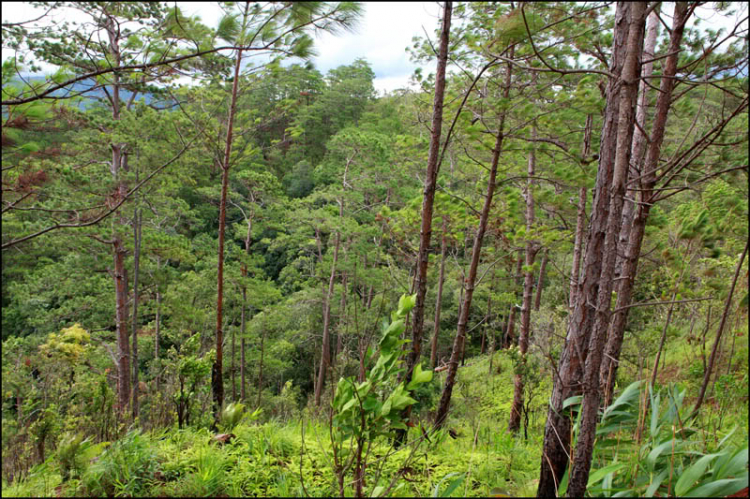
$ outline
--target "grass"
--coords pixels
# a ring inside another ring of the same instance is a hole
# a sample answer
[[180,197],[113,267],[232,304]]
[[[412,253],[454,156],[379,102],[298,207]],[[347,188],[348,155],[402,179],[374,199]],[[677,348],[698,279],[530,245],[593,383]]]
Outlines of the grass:
[[[168,429],[150,433],[131,432],[114,444],[97,444],[89,449],[81,476],[63,482],[55,455],[32,469],[27,478],[9,485],[3,482],[2,495],[20,497],[102,495],[131,496],[310,496],[337,495],[338,489],[331,467],[331,454],[326,417],[312,417],[307,409],[290,421],[240,422],[232,432],[236,437],[226,444],[214,443],[213,436],[206,428]],[[424,443],[412,456],[409,446],[394,453],[388,441],[375,442],[372,447],[373,463],[367,471],[365,489],[368,494],[378,487],[385,489],[396,479],[390,495],[431,497],[438,485],[440,492],[450,488],[453,497],[495,495],[526,496],[535,495],[547,400],[552,378],[543,373],[540,384],[533,388],[527,439],[505,432],[513,393],[513,362],[503,351],[495,354],[493,374],[488,374],[488,356],[473,358],[459,371],[446,430],[431,435],[432,443]],[[747,439],[747,426],[736,418],[742,411],[726,411],[722,426],[725,430],[738,423],[741,429],[731,438],[740,444]],[[667,366],[684,364],[686,357],[681,349],[668,353]],[[441,372],[424,398],[435,401],[445,376]],[[728,432],[710,427],[709,421],[704,432],[704,440],[710,443],[712,430],[719,438]],[[409,436],[411,443],[419,438],[419,429],[411,428]],[[423,410],[418,417],[429,428],[428,412]],[[608,465],[597,458],[593,469]],[[346,484],[346,495],[353,495],[352,484]],[[459,436],[454,439],[448,435],[449,428]],[[737,370],[747,372],[747,367],[739,365]],[[304,423],[304,452],[301,438]]]

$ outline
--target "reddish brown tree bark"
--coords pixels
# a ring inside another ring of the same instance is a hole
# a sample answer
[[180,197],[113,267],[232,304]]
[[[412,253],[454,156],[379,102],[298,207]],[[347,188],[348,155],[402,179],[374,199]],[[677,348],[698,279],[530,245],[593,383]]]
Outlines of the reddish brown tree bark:
[[582,417],[575,452],[574,465],[569,478],[568,495],[572,497],[583,497],[586,490],[593,453],[600,399],[599,374],[610,316],[611,296],[617,252],[617,243],[620,229],[625,190],[632,149],[632,142],[635,125],[635,108],[645,25],[646,4],[634,3],[630,7],[629,28],[625,60],[620,81],[620,98],[613,177],[609,193],[609,210],[605,230],[605,239],[593,326],[588,343],[588,354],[585,358],[585,368],[583,376],[583,388]]
[[[502,150],[506,114],[504,110],[500,116],[496,140],[493,150],[492,160],[484,203],[473,245],[471,262],[466,282],[464,299],[461,307],[457,329],[445,384],[435,417],[435,426],[439,428],[444,424],[449,410],[452,392],[456,377],[459,359],[463,351],[466,332],[481,252],[484,235],[486,230],[496,184],[497,167]],[[505,99],[509,98],[511,82],[512,65],[508,62],[503,95]],[[513,59],[513,52],[511,48],[509,57]]]
[[212,369],[212,380],[213,408],[216,422],[222,409],[224,396],[223,377],[223,331],[222,327],[223,313],[223,286],[224,282],[223,275],[226,211],[228,181],[230,166],[230,158],[233,142],[233,131],[242,56],[242,50],[240,47],[236,57],[228,119],[224,155],[222,165],[222,179],[219,220],[218,249],[217,305],[216,320],[216,360]]
[[545,249],[540,266],[539,274],[537,282],[534,303],[534,310],[539,311],[540,307],[542,291],[543,287],[543,282],[545,275],[546,268],[548,260],[548,253]]
[[710,380],[722,335],[728,317],[735,288],[743,263],[748,251],[748,245],[750,241],[748,241],[743,251],[736,267],[735,272],[726,301],[725,306],[717,332],[714,344],[712,349],[707,368],[704,373],[704,377],[699,394],[692,412],[689,419],[695,418],[703,402],[708,384]]
[[[139,288],[140,253],[141,249],[141,237],[142,215],[136,208],[134,216],[134,264],[133,303],[132,326],[132,354],[133,362],[132,368],[133,372],[132,403],[132,415],[134,420],[139,417],[139,379],[138,356],[137,324],[138,316]],[[136,173],[136,183],[137,181],[137,171]]]
[[448,1],[444,3],[439,49],[437,61],[429,153],[425,178],[421,214],[420,237],[420,246],[417,260],[416,283],[416,297],[415,306],[412,312],[412,347],[406,358],[404,381],[408,383],[411,379],[413,369],[420,360],[424,322],[424,315],[430,243],[432,232],[432,223],[437,176],[439,168],[439,160],[443,115],[443,105],[445,89],[445,80],[453,2]]
[[610,71],[615,76],[609,79],[606,90],[606,104],[600,147],[599,164],[595,186],[595,193],[585,252],[585,264],[582,279],[577,286],[575,303],[570,316],[565,344],[558,365],[558,375],[554,377],[554,383],[545,430],[537,497],[553,497],[557,495],[557,488],[568,464],[570,452],[570,420],[563,411],[562,405],[564,400],[571,396],[580,394],[583,369],[594,310],[592,304],[596,303],[609,208],[609,194],[615,157],[620,99],[619,79],[625,58],[627,38],[630,24],[630,12],[632,4],[618,1],[615,17],[615,26]]
[[[505,333],[505,339],[503,347],[508,347],[514,343],[514,335],[515,323],[517,311],[517,307],[516,303],[511,303],[509,307],[508,318]],[[520,253],[516,262],[515,273],[515,279],[516,287],[521,287],[520,279],[524,256]],[[517,297],[517,290],[516,295]]]
[[128,292],[127,275],[124,261],[126,252],[122,240],[118,237],[114,238],[114,275],[116,291],[116,314],[118,345],[118,391],[119,413],[121,417],[125,415],[129,406],[131,373],[130,364],[130,352],[128,326],[127,296]]
[[[577,217],[571,273],[570,279],[569,302],[569,309],[573,310],[577,301],[580,275],[580,263],[582,251],[583,238],[585,230],[585,223],[587,192],[586,187],[580,187],[579,192],[579,198],[577,208]],[[586,158],[590,156],[591,138],[593,123],[593,117],[589,114],[587,117],[584,131],[583,148],[582,156]]]
[[440,327],[440,316],[442,300],[442,296],[444,281],[445,264],[446,256],[446,239],[447,223],[445,215],[443,218],[441,244],[441,259],[436,300],[433,335],[431,345],[430,365],[434,369],[437,363],[437,346]]
[[[534,202],[533,193],[536,159],[535,151],[533,148],[529,153],[527,173],[528,177],[525,196],[526,206],[526,230],[527,238],[525,246],[525,261],[524,282],[521,315],[521,329],[518,344],[521,364],[526,364],[526,355],[530,333],[530,321],[533,286],[533,266],[536,254],[539,248],[538,243],[529,238],[533,230],[534,218]],[[523,376],[520,372],[514,375],[514,396],[510,411],[508,431],[515,433],[520,429],[521,417],[523,409],[524,395],[523,397],[524,383]],[[536,125],[532,126],[532,138],[536,140]]]
[[666,125],[671,104],[678,59],[685,25],[689,16],[686,2],[676,2],[668,55],[664,64],[664,76],[661,80],[650,140],[641,169],[640,176],[637,207],[633,207],[633,215],[628,227],[621,228],[620,243],[625,243],[623,232],[628,231],[627,244],[619,250],[625,252],[620,264],[616,304],[612,319],[599,375],[600,383],[604,388],[606,403],[612,399],[622,344],[632,295],[640,252],[645,233],[645,229],[651,209],[654,190],[657,179],[656,172],[666,129]]

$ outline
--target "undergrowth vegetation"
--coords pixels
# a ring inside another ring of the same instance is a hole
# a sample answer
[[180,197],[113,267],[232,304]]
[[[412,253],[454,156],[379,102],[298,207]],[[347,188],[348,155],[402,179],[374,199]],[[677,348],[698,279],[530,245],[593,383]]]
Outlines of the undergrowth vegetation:
[[[2,497],[73,496],[331,496],[340,493],[332,465],[332,451],[327,416],[314,414],[309,406],[286,420],[257,413],[227,411],[231,439],[223,443],[206,427],[173,428],[152,432],[130,431],[117,441],[94,444],[70,434],[63,435],[44,463],[34,466],[25,478],[3,486]],[[505,350],[495,353],[491,373],[488,355],[470,358],[459,371],[454,408],[443,430],[428,431],[429,440],[420,441],[419,425],[410,428],[406,445],[396,450],[389,438],[374,439],[364,485],[367,495],[426,496],[532,496],[536,491],[549,377],[543,375],[533,389],[528,417],[528,438],[503,431],[513,396],[514,353]],[[599,430],[589,488],[591,496],[726,496],[747,486],[748,436],[741,419],[747,416],[746,404],[736,390],[731,398],[718,396],[723,380],[716,382],[717,401],[723,403],[723,411],[705,411],[697,419],[688,420],[690,382],[668,383],[651,392],[639,381],[626,386],[604,414]],[[443,378],[438,374],[420,389],[428,401],[430,391],[438,392]],[[430,430],[428,409],[424,408],[414,418]],[[747,369],[734,372],[735,385],[747,384]],[[355,495],[353,480],[346,480],[344,494]],[[566,409],[576,412],[577,401],[573,400]],[[559,493],[564,493],[565,478]]]

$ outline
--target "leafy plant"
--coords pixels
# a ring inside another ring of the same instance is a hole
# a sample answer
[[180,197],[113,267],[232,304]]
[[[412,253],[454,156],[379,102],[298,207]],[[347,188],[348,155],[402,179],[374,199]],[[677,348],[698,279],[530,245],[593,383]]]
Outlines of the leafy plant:
[[158,468],[156,452],[149,439],[138,430],[127,433],[124,437],[111,445],[100,457],[98,461],[90,466],[82,476],[82,482],[85,492],[95,496],[105,496],[122,495],[131,496],[148,495],[148,489],[155,472]]
[[84,440],[82,434],[78,433],[65,433],[58,444],[57,453],[57,457],[59,461],[61,474],[64,482],[71,477],[71,471],[79,475],[82,469],[82,453],[89,447],[91,443],[89,439]]
[[[704,446],[704,442],[698,439],[698,432],[689,426],[682,411],[685,392],[674,385],[655,394],[649,389],[650,414],[642,415],[642,383],[638,381],[628,386],[612,404],[605,409],[598,429],[594,462],[608,463],[601,468],[592,467],[587,490],[592,496],[640,496],[649,497],[668,495],[691,497],[722,497],[730,495],[748,486],[748,447],[738,448],[729,446],[731,433],[724,437],[710,455],[697,449]],[[566,471],[557,494],[562,495],[566,490],[568,476]],[[639,440],[639,420],[643,428],[642,444]],[[579,399],[565,401],[573,406],[581,403]]]
[[405,385],[404,382],[394,383],[401,370],[402,358],[407,354],[401,347],[409,340],[399,339],[405,329],[404,318],[415,305],[416,295],[403,295],[399,301],[398,310],[392,314],[392,322],[384,330],[380,341],[377,360],[364,381],[358,384],[354,377],[340,378],[332,404],[333,414],[331,420],[331,441],[334,459],[334,471],[338,479],[340,495],[344,496],[344,477],[352,469],[358,498],[363,495],[362,484],[369,454],[364,451],[375,440],[382,437],[395,438],[395,430],[408,430],[402,411],[417,401],[409,395],[417,387],[432,380],[432,371],[422,371],[421,364],[415,367],[411,382]]
[[[467,476],[463,473],[454,472],[446,475],[435,487],[433,491],[432,497],[450,497],[453,492],[458,488]],[[447,480],[454,477],[458,477],[449,482],[444,489],[441,489],[442,484]]]
[[231,432],[247,415],[247,419],[254,420],[260,416],[263,409],[259,408],[251,414],[246,414],[244,404],[240,403],[230,403],[222,410],[220,420],[219,426],[222,431]]

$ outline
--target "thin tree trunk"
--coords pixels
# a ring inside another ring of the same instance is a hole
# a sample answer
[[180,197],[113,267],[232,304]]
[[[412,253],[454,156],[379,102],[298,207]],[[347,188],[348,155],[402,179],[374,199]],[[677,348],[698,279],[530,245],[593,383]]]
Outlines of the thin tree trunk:
[[[492,295],[495,291],[496,287],[497,276],[493,268],[493,272],[488,302],[488,324],[486,325],[487,329],[490,329],[490,318],[492,317],[491,310],[492,300],[491,302]],[[491,334],[490,349],[490,356],[488,366],[488,374],[491,375],[493,366],[494,355],[496,348],[497,336],[495,331],[493,330]],[[495,241],[495,254],[498,255],[498,239],[496,236]]]
[[[579,197],[577,209],[577,218],[571,274],[570,279],[569,302],[569,307],[572,312],[577,301],[579,287],[580,271],[580,265],[584,232],[587,194],[586,187],[580,187],[579,192]],[[591,139],[593,123],[593,119],[591,113],[587,117],[584,130],[583,147],[582,157],[587,158],[590,156],[591,148]]]
[[[242,57],[242,48],[237,51],[229,112],[227,123],[227,130],[222,168],[222,179],[219,224],[217,298],[216,331],[216,360],[212,369],[213,410],[215,415],[215,421],[218,421],[223,404],[224,393],[223,384],[223,332],[222,328],[223,312],[223,271],[226,216],[226,203],[231,152],[233,141],[233,130]],[[245,12],[246,18],[248,5],[246,3]]]
[[707,368],[704,373],[704,378],[693,410],[689,418],[690,419],[694,418],[697,414],[703,402],[708,384],[713,370],[719,344],[721,340],[723,331],[728,317],[735,288],[744,260],[748,251],[748,241],[738,262],[732,282],[729,293],[726,300],[724,311],[721,318]]
[[617,245],[621,223],[626,183],[630,161],[632,140],[635,126],[635,108],[643,44],[646,4],[634,3],[631,7],[630,23],[625,61],[620,82],[621,86],[616,149],[613,178],[609,194],[609,211],[605,228],[605,239],[594,321],[588,344],[588,354],[585,359],[583,386],[582,418],[575,451],[574,464],[569,480],[568,493],[570,497],[583,497],[587,486],[593,453],[600,399],[599,373],[608,331],[615,264],[617,256]]
[[232,401],[235,402],[237,401],[236,390],[236,327],[232,327],[231,344],[231,363],[230,367],[231,375],[232,397]]
[[[587,194],[585,186],[579,189],[579,198],[577,214],[577,220],[572,264],[570,281],[569,302],[569,306],[572,310],[576,305],[579,285],[580,269],[580,262],[582,251],[582,245],[584,230]],[[587,121],[587,126],[590,122],[590,115]]]
[[244,403],[246,396],[246,381],[245,377],[246,371],[246,366],[245,353],[246,347],[245,342],[246,320],[246,290],[243,286],[242,291],[241,327],[240,364],[240,380],[241,384],[240,389],[240,398]]
[[134,215],[134,273],[133,296],[132,333],[133,378],[132,413],[134,421],[139,417],[139,379],[138,356],[137,326],[138,316],[139,290],[138,286],[139,282],[140,255],[141,245],[142,215],[137,208]]
[[671,299],[672,303],[670,305],[660,340],[655,359],[650,380],[650,385],[652,390],[655,390],[655,385],[657,377],[659,361],[665,345],[669,326],[670,326],[677,294],[677,290],[678,286],[677,285]]
[[336,232],[335,238],[333,259],[328,289],[324,304],[324,317],[321,361],[315,391],[315,405],[320,406],[322,391],[325,384],[325,377],[330,360],[330,303],[332,299],[335,280],[335,275],[340,243],[340,233]]
[[[539,248],[538,243],[530,239],[534,222],[534,202],[533,193],[536,159],[535,151],[533,148],[529,154],[527,171],[526,202],[526,211],[525,216],[526,222],[525,265],[523,295],[521,315],[521,330],[518,343],[521,364],[525,365],[530,333],[530,322],[533,286],[533,266],[536,254]],[[516,373],[514,377],[514,396],[510,411],[508,431],[514,433],[520,429],[521,418],[524,405],[524,382],[522,373]],[[536,123],[532,127],[532,138],[536,139],[537,134]]]
[[266,331],[264,326],[261,333],[260,358],[259,369],[258,382],[258,386],[257,407],[261,406],[262,395],[263,385],[263,375],[264,353],[264,343]]
[[439,167],[439,158],[443,116],[443,104],[445,88],[445,80],[453,2],[445,1],[443,11],[442,24],[435,82],[435,88],[429,152],[425,179],[421,214],[420,237],[420,244],[417,262],[416,283],[416,298],[412,321],[412,347],[407,356],[405,368],[404,382],[408,384],[411,380],[413,369],[419,361],[421,355],[425,302],[427,286],[427,276],[434,204],[434,198]]
[[337,339],[334,360],[334,365],[337,358],[341,353],[343,349],[343,338],[347,321],[346,304],[347,282],[347,272],[343,270],[341,279],[342,283],[342,293],[340,303],[340,309],[339,330],[337,334]]
[[[509,308],[508,319],[506,326],[504,347],[508,347],[514,343],[514,332],[517,307],[516,303],[511,303]],[[519,254],[516,264],[514,278],[517,288],[521,286],[520,279],[524,255]],[[517,296],[517,290],[516,292],[516,298]]]
[[[244,402],[246,398],[246,362],[245,358],[246,350],[246,319],[247,299],[246,288],[243,282],[242,289],[241,329],[240,376],[241,380],[240,395],[240,399]],[[250,255],[250,248],[252,240],[252,234],[253,214],[247,220],[247,228],[245,240],[245,251],[248,256]],[[242,265],[241,270],[241,274],[243,278],[247,276],[247,269],[246,265]]]
[[119,401],[118,413],[122,419],[127,413],[130,396],[130,381],[131,377],[129,336],[127,324],[128,320],[127,305],[127,276],[124,261],[126,251],[120,238],[115,236],[114,245],[114,256],[116,296],[116,316],[118,336],[118,395]]
[[[160,348],[159,350],[161,318],[161,294],[159,290],[159,284],[157,276],[156,289],[156,310],[155,327],[154,350],[154,359],[158,364]],[[155,388],[158,394],[160,387],[160,375],[157,371],[154,378]],[[160,257],[157,257],[157,272],[160,268]]]
[[[646,126],[646,116],[648,104],[648,93],[649,87],[647,83],[653,72],[653,61],[660,22],[659,17],[659,5],[649,14],[647,32],[643,52],[643,58],[649,62],[643,63],[636,114],[636,126],[632,143],[631,160],[628,176],[629,181],[640,177],[643,172],[642,166],[645,160],[644,156],[648,139],[645,134]],[[619,238],[618,249],[626,249],[629,243],[632,223],[636,215],[634,211],[636,207],[632,201],[626,198],[623,210],[621,227]],[[626,256],[618,252],[615,270],[615,278],[622,276],[622,269]],[[606,359],[603,364],[609,364]]]
[[740,304],[737,309],[737,311],[734,329],[734,333],[732,336],[732,345],[729,357],[729,361],[727,365],[727,369],[726,374],[729,375],[732,369],[733,357],[735,350],[737,333],[739,330],[739,325],[742,314],[743,306]]
[[[472,257],[466,284],[466,290],[464,300],[460,312],[456,335],[450,360],[445,384],[435,418],[435,425],[438,429],[443,426],[447,417],[453,388],[457,372],[459,356],[463,350],[466,331],[480,257],[484,235],[486,230],[496,182],[497,168],[502,149],[504,134],[504,127],[506,115],[503,111],[500,118],[486,192],[485,199],[473,245]],[[512,67],[508,62],[503,98],[508,99],[510,91]],[[513,59],[513,49],[511,48],[509,58]]]
[[440,328],[440,318],[444,280],[446,255],[446,241],[447,219],[444,215],[443,218],[441,244],[441,260],[439,273],[438,288],[436,299],[433,335],[431,345],[430,366],[434,369],[437,363],[437,347]]
[[[337,231],[335,237],[334,253],[328,289],[325,297],[324,306],[324,318],[321,363],[317,383],[315,387],[315,405],[320,406],[322,390],[325,385],[325,378],[330,361],[330,318],[331,302],[333,295],[336,270],[341,239],[340,231]],[[342,190],[345,190],[347,183],[346,179],[353,156],[347,159],[342,181]],[[339,217],[343,225],[344,203],[343,195],[338,201],[339,205]]]
[[[116,298],[116,315],[118,343],[118,414],[122,420],[128,412],[130,400],[131,386],[130,353],[127,304],[128,284],[127,272],[124,261],[126,251],[122,240],[119,234],[115,233],[112,243],[113,247],[114,271]],[[116,203],[125,197],[127,190],[125,183],[122,177],[122,171],[127,168],[124,145],[120,143],[110,143],[112,154],[110,168],[113,178],[117,183]],[[119,44],[119,31],[112,18],[108,18],[105,23],[109,41],[109,50],[115,67],[121,66],[121,54]],[[116,71],[113,76],[112,95],[112,119],[116,122],[120,120],[120,76]],[[124,219],[121,214],[118,218],[118,225],[125,226]]]
[[546,267],[548,260],[548,251],[545,250],[542,259],[540,266],[539,274],[536,288],[536,292],[534,302],[534,310],[539,311],[540,307],[544,276],[545,276]]

